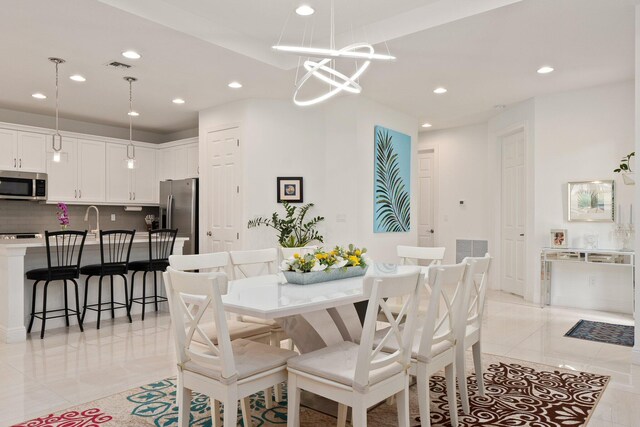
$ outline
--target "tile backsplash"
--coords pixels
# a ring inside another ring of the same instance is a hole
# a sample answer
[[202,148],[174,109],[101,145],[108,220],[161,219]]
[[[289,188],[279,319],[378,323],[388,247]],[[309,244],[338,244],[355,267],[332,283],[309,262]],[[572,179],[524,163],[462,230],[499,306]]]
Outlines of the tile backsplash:
[[[55,231],[60,229],[56,216],[57,207],[54,203],[50,205],[27,201],[0,200],[0,233],[17,232],[42,232],[46,230]],[[158,208],[152,207],[143,207],[141,212],[126,212],[122,206],[103,206],[97,205],[100,211],[100,225],[102,230],[115,229],[135,229],[139,232],[146,232],[144,219],[147,214],[158,216]],[[95,228],[95,211],[92,209],[89,215],[89,221],[85,223],[84,218],[87,206],[77,206],[69,205],[70,229],[79,230],[89,230]],[[111,214],[116,214],[116,221],[111,221]]]

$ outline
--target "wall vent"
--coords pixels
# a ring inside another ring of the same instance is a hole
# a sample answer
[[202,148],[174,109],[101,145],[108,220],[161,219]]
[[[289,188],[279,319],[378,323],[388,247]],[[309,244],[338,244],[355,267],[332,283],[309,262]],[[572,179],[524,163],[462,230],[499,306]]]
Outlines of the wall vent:
[[132,68],[132,66],[118,61],[113,61],[109,63],[108,62],[107,67],[123,70]]
[[465,257],[483,257],[488,251],[488,240],[456,240],[456,263],[460,263]]

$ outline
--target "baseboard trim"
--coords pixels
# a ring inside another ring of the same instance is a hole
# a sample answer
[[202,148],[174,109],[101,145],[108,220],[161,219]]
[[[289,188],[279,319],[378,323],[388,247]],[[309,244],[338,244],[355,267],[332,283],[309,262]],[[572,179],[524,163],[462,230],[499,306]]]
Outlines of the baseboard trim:
[[8,329],[0,324],[0,341],[7,343],[13,343],[22,342],[26,340],[26,328],[23,326]]

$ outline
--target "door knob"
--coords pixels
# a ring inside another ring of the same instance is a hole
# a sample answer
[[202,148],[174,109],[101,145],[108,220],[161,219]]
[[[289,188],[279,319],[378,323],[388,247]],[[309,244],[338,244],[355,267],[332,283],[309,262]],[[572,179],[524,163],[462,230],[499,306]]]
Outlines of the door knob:
[[209,231],[205,234],[207,234],[207,236],[211,237],[212,236],[212,232],[210,231]]
[[433,234],[434,232],[434,230],[432,229],[430,229],[430,233]]
[[523,237],[526,235],[523,233],[522,233],[518,236]]

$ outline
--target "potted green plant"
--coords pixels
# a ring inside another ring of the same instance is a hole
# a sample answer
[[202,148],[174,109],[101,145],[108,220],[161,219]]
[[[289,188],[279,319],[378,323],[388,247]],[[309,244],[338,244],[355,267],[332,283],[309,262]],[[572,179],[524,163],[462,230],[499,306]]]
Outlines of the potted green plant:
[[631,152],[631,153],[621,159],[619,167],[613,170],[616,173],[622,173],[623,182],[627,185],[635,185],[635,173],[632,171],[630,161],[635,156],[635,152]]
[[281,218],[278,212],[274,212],[270,218],[258,217],[248,222],[248,228],[263,226],[271,227],[278,232],[278,242],[283,247],[303,247],[313,242],[319,242],[323,243],[323,236],[318,233],[316,226],[325,219],[321,216],[314,217],[310,220],[305,222],[305,218],[310,208],[314,207],[313,203],[306,204],[300,207],[296,207],[284,201],[283,206],[286,212],[284,218]]

